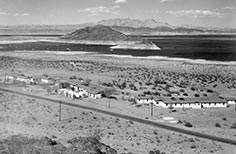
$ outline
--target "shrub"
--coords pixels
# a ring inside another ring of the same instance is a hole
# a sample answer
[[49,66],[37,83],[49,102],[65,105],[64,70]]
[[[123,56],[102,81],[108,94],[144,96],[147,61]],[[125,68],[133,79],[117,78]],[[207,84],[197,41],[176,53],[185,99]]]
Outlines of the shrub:
[[193,87],[190,88],[192,89],[190,90],[195,91],[195,88]]
[[180,120],[178,120],[177,124],[179,124],[184,123]]
[[134,122],[130,120],[129,122],[130,124],[134,124]]
[[195,97],[199,97],[199,94],[194,94]]
[[190,147],[191,149],[195,149],[196,147],[196,145],[191,145]]
[[159,151],[161,150],[154,150],[156,151],[151,150],[150,152],[149,150],[149,154],[167,154],[164,152]]
[[78,77],[74,76],[72,76],[71,75],[70,80],[76,79]]
[[193,127],[193,126],[190,122],[186,121],[184,121],[184,125],[187,127]]
[[153,133],[156,135],[158,135],[157,131],[153,130]]
[[130,89],[132,87],[134,87],[134,85],[135,84],[131,83],[129,85]]
[[195,142],[193,138],[189,138],[189,142]]
[[149,154],[155,154],[154,151],[149,151]]
[[219,123],[215,123],[215,127],[219,127],[220,129],[221,125]]
[[236,122],[234,122],[231,126],[230,128],[235,129],[236,129]]
[[136,104],[135,107],[141,107],[143,105],[141,104]]
[[224,117],[224,118],[221,119],[225,121],[226,121],[228,120]]
[[206,91],[209,93],[213,93],[213,90],[209,89]]
[[144,83],[148,86],[153,85],[151,84],[153,83],[149,82]]

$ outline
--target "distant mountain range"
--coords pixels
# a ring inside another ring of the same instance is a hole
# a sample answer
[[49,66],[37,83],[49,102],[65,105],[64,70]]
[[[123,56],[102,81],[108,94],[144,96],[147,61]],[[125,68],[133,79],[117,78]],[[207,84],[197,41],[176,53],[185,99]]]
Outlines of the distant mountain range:
[[84,27],[99,25],[103,25],[108,26],[116,30],[126,34],[135,35],[157,35],[161,34],[165,35],[166,34],[170,35],[179,34],[217,34],[226,33],[230,34],[232,33],[236,33],[236,28],[226,28],[206,27],[202,27],[190,25],[175,26],[171,25],[168,23],[155,20],[154,19],[144,20],[125,18],[124,19],[116,18],[115,19],[103,20],[102,20],[98,22],[81,24],[79,25],[26,25],[4,26],[0,26],[0,33],[53,33],[53,34],[57,33],[63,34],[71,32]]
[[109,26],[113,26],[126,27],[139,28],[144,27],[149,28],[164,27],[168,27],[173,28],[173,26],[167,23],[159,21],[153,19],[145,20],[133,19],[125,18],[123,19],[117,18],[114,19],[106,20],[99,21],[98,24]]
[[159,21],[152,19],[147,20],[131,19],[127,18],[123,19],[115,18],[116,19],[103,20],[96,23],[91,23],[94,24],[100,24],[113,27],[114,29],[127,33],[136,34],[134,33],[141,34],[151,34],[160,32],[165,33],[163,32],[170,33],[218,33],[235,33],[236,31],[236,27],[235,29],[227,28],[206,27],[202,27],[190,25],[175,26],[171,25],[168,23]]

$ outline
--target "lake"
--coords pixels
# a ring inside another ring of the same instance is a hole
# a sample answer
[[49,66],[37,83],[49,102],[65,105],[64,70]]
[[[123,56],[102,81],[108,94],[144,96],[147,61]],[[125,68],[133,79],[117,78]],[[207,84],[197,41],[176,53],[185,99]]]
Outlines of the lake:
[[[16,44],[12,43],[4,44],[0,44],[0,51],[28,50],[33,50],[38,51],[42,50],[57,51],[65,51],[68,47],[72,51],[80,51],[97,52],[101,54],[108,54],[127,55],[141,57],[159,56],[173,58],[177,58],[198,59],[216,61],[236,61],[236,35],[184,35],[180,36],[146,36],[142,38],[149,39],[154,43],[162,49],[160,51],[140,50],[115,50],[111,52],[109,48],[111,46],[91,45],[86,45],[63,43],[34,42],[18,43]],[[13,36],[0,36],[0,42],[5,40],[11,40],[11,37],[15,37]],[[35,35],[29,37],[32,39],[39,37],[44,37],[41,35],[39,36]],[[46,36],[49,37],[56,37],[54,36]],[[17,36],[18,38],[21,36]]]

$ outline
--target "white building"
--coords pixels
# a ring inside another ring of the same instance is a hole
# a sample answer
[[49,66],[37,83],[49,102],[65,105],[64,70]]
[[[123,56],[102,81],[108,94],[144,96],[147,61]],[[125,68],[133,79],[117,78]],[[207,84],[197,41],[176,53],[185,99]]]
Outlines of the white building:
[[5,81],[9,83],[13,83],[14,82],[16,77],[12,75],[6,75],[5,77]]
[[10,75],[6,75],[5,78],[7,80],[14,80],[15,78],[15,76]]
[[73,98],[78,98],[89,97],[95,99],[99,99],[103,97],[104,92],[104,88],[97,86],[93,85],[85,86],[79,84],[73,83],[63,82],[59,84],[59,86],[58,93],[67,97]]
[[195,98],[184,98],[184,100],[179,100],[178,98],[174,100],[173,100],[169,98],[164,98],[164,100],[163,100],[165,105],[163,106],[166,108],[192,108],[196,109],[205,108],[226,108],[228,104],[226,100],[218,97],[211,97],[201,98],[197,98],[193,97]]
[[148,104],[152,103],[157,106],[159,106],[165,108],[191,108],[195,109],[206,108],[226,108],[228,105],[227,101],[224,99],[217,97],[198,98],[182,98],[181,100],[178,98],[171,99],[170,97],[166,97],[154,96],[155,97],[149,96],[144,96],[142,97],[135,97],[136,103],[139,104]]
[[91,85],[87,87],[86,92],[87,96],[92,98],[95,99],[99,99],[103,97],[105,89],[104,91],[104,88],[98,86],[92,85]]
[[136,98],[135,96],[136,103],[139,104],[148,104],[152,103],[156,105],[156,103],[153,97],[151,96],[137,96]]
[[15,81],[24,82],[28,84],[35,84],[36,82],[34,78],[32,77],[26,76],[22,74],[20,75],[6,75],[6,81],[9,82],[13,83]]
[[233,96],[227,95],[220,95],[220,98],[225,99],[229,105],[234,104],[236,104],[236,97],[234,94]]

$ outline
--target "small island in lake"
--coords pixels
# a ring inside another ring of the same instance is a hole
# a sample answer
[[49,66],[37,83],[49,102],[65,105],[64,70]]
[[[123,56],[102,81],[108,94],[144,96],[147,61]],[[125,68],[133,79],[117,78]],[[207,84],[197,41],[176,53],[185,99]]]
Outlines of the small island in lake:
[[142,39],[138,37],[136,37],[128,36],[107,26],[101,25],[97,25],[95,26],[82,28],[71,33],[65,35],[59,38],[61,39],[69,41],[75,42],[82,44],[88,44],[95,45],[93,44],[100,45],[111,45],[110,50],[116,49],[133,49],[138,50],[136,49],[145,50],[160,50],[160,48],[153,43],[151,41]]

